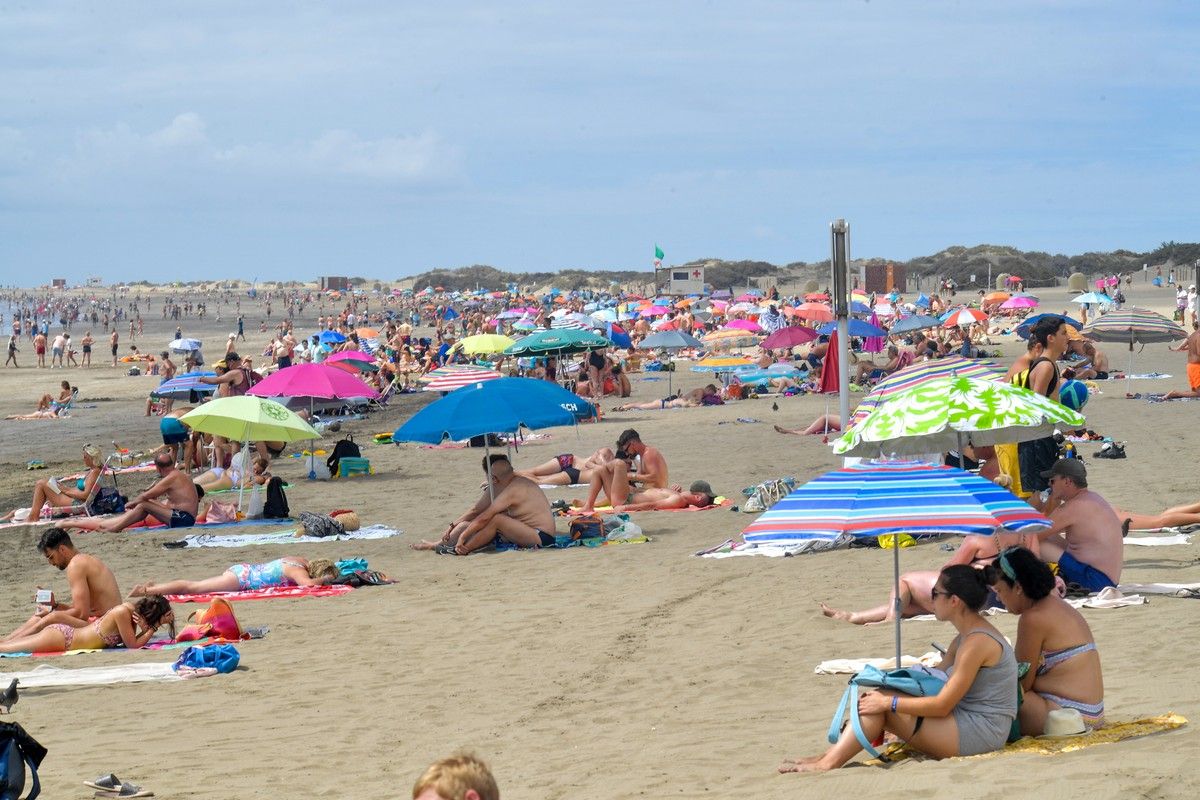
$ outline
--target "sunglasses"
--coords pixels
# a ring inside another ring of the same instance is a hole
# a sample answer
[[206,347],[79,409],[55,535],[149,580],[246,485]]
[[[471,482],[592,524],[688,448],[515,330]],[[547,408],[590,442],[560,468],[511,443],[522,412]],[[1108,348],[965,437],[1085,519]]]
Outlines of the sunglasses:
[[949,598],[951,595],[951,593],[947,591],[935,588],[931,590],[931,597],[935,599],[940,596]]

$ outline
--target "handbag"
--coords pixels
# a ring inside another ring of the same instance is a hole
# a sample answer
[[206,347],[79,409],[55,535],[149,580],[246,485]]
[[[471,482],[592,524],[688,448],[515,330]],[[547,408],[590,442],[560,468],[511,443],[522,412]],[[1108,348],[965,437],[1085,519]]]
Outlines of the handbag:
[[219,673],[223,674],[232,672],[237,668],[240,661],[240,654],[234,645],[227,644],[219,644],[206,646],[194,646],[186,648],[171,668],[177,671],[181,666],[195,669],[214,668]]
[[0,798],[7,800],[17,800],[25,788],[27,767],[33,784],[25,800],[34,800],[40,795],[40,784],[38,776],[38,769],[47,753],[46,749],[35,740],[17,723],[0,723]]
[[860,688],[883,688],[917,697],[938,695],[945,682],[943,678],[933,673],[921,669],[905,668],[885,671],[869,665],[850,679],[830,725],[827,737],[830,743],[836,743],[841,732],[843,720],[848,712],[853,730],[858,741],[865,751],[875,758],[883,759],[882,754],[876,750],[862,729],[857,704]]

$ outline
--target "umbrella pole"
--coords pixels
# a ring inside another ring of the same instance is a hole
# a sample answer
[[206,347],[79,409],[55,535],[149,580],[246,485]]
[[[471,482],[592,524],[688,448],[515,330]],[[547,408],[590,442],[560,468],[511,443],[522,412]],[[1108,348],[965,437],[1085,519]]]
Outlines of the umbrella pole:
[[1126,382],[1127,396],[1131,391],[1131,377],[1133,365],[1134,353],[1134,337],[1131,329],[1129,348],[1129,364],[1126,375]]
[[896,652],[895,669],[901,669],[902,646],[901,639],[902,605],[900,595],[900,565],[899,561],[900,541],[900,532],[898,531],[894,534],[893,549],[894,587],[894,610],[895,646]]
[[[310,445],[308,449],[310,454],[309,459],[310,472],[307,477],[310,480],[316,480],[315,465],[315,439],[310,439]],[[310,396],[310,410],[309,425],[315,428],[314,421],[314,399]]]
[[247,467],[248,447],[249,437],[247,432],[247,437],[244,443],[240,454],[242,458],[242,463],[243,467],[239,482],[238,513],[240,514],[243,505],[244,483],[246,475],[245,471]]
[[490,450],[488,438],[488,434],[484,434],[485,442],[485,461],[487,465],[486,471],[489,497],[490,501],[494,503],[495,497],[490,457]]

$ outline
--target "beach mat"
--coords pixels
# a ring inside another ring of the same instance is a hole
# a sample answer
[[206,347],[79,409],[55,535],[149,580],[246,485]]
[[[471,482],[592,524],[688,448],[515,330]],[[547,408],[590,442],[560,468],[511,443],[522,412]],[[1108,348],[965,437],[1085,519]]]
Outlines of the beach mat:
[[381,525],[370,525],[341,535],[325,537],[297,536],[294,528],[268,532],[258,533],[223,535],[207,533],[189,535],[180,540],[164,543],[163,547],[170,549],[205,548],[235,548],[260,545],[290,545],[298,543],[319,543],[390,538],[401,534],[400,530]]
[[[258,519],[247,519],[229,522],[211,523],[198,519],[196,523],[192,528],[219,529],[268,525],[278,527],[295,521],[288,518],[262,518]],[[147,524],[147,519],[126,528],[122,532],[138,533],[153,530],[168,529],[166,525],[150,517],[149,522],[154,524]],[[174,530],[190,530],[190,528]]]
[[21,693],[42,688],[107,685],[125,683],[184,680],[173,668],[174,661],[165,661],[111,666],[70,669],[41,664],[28,671],[4,672],[2,678],[7,681],[18,679]]
[[1190,535],[1182,533],[1159,536],[1129,536],[1124,539],[1124,545],[1143,546],[1162,546],[1185,545],[1192,543]]
[[539,488],[543,490],[560,489],[576,489],[587,488],[590,484],[571,484],[567,485],[545,484],[539,484]]
[[[46,657],[69,656],[96,653],[126,653],[148,651],[184,649],[188,647],[222,643],[235,644],[239,641],[205,637],[194,641],[178,642],[169,638],[152,639],[139,650],[131,650],[124,647],[88,649],[75,649],[67,651],[0,653],[0,658]],[[263,638],[270,629],[264,628],[249,628],[244,630],[250,639]]]
[[174,603],[208,603],[217,598],[232,602],[259,600],[338,596],[354,591],[353,586],[341,585],[314,586],[274,587],[265,589],[185,595],[165,595],[168,601]]
[[[1189,720],[1173,712],[1162,715],[1123,722],[1110,723],[1098,729],[1076,736],[1046,738],[1042,737],[1024,737],[996,751],[969,756],[961,756],[957,759],[983,759],[1010,755],[1029,754],[1053,756],[1089,748],[1094,746],[1125,741],[1174,730],[1187,725]],[[900,743],[883,752],[885,756],[891,763],[918,755],[907,749],[906,744]],[[885,764],[882,760],[874,759],[865,763],[876,765]]]

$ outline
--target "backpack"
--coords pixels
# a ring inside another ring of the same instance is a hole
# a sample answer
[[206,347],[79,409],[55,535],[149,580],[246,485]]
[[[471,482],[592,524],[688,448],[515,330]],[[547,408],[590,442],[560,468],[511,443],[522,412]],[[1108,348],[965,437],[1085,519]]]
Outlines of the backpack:
[[570,539],[574,541],[585,539],[604,537],[604,521],[599,515],[588,514],[575,517],[570,523],[569,530]]
[[886,670],[881,670],[868,664],[864,669],[851,678],[830,725],[827,738],[831,744],[838,740],[844,719],[848,711],[852,728],[859,743],[871,757],[887,761],[866,737],[860,723],[858,709],[858,688],[885,688],[912,696],[931,696],[939,693],[945,682],[943,678],[921,667]]
[[266,492],[266,499],[262,511],[263,517],[271,519],[281,519],[288,518],[290,514],[288,503],[283,487],[283,479],[275,475],[268,481]]
[[38,776],[38,768],[47,754],[46,749],[29,735],[25,731],[18,723],[0,723],[0,800],[18,800],[25,787],[27,766],[32,777],[32,785],[26,800],[34,800],[40,795],[40,782]]
[[348,435],[347,437],[338,441],[335,445],[331,454],[326,460],[326,464],[332,474],[338,474],[338,464],[341,458],[346,457],[353,457],[357,458],[361,457],[361,451],[358,445],[354,441],[352,436]]
[[125,512],[127,498],[119,493],[118,489],[105,487],[100,489],[92,501],[90,508],[91,514],[96,515],[117,514]]

